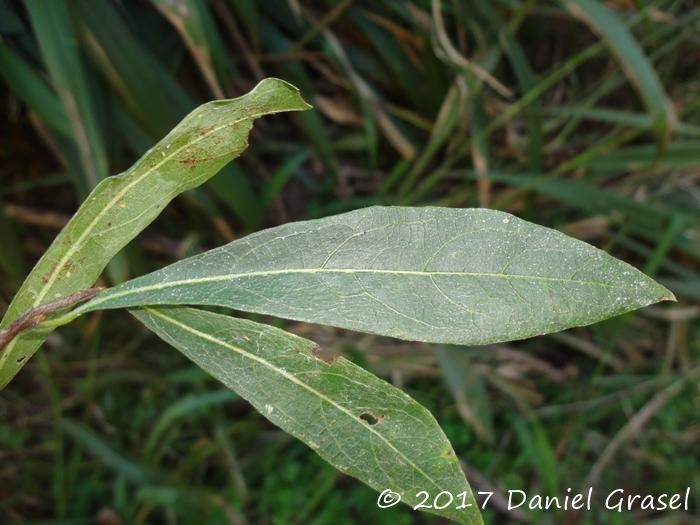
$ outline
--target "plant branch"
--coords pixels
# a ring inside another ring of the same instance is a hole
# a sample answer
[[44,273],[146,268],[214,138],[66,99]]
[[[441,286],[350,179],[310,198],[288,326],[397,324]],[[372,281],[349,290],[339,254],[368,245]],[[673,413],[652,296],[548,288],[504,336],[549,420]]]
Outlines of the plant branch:
[[85,289],[55,300],[44,303],[27,311],[5,328],[0,331],[0,351],[4,350],[7,345],[16,337],[21,333],[36,327],[48,314],[68,308],[85,301],[91,299],[104,289],[103,287],[94,287]]

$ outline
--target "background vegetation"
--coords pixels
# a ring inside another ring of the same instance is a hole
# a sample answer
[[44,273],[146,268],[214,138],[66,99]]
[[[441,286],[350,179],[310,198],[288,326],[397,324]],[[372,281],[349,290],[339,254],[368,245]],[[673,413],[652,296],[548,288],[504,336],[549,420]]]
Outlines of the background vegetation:
[[[278,76],[299,86],[316,111],[263,119],[256,125],[248,152],[205,186],[180,198],[108,268],[104,280],[111,284],[265,227],[375,204],[482,206],[508,211],[590,242],[653,275],[677,294],[680,303],[660,306],[589,327],[515,343],[473,348],[438,348],[315,326],[275,321],[374,371],[410,393],[433,412],[462,458],[474,490],[497,490],[484,515],[490,523],[691,524],[700,519],[700,326],[698,319],[700,243],[700,6],[692,0],[463,1],[133,0],[0,0],[0,179],[0,300],[6,306],[25,274],[98,180],[127,168],[184,115],[204,100],[240,95],[265,76]],[[441,522],[403,507],[379,511],[374,492],[337,472],[119,311],[93,315],[55,334],[0,397],[0,519],[1,523],[403,524]],[[692,513],[610,513],[599,504],[589,513],[504,511],[503,498],[508,488],[553,496],[591,485],[602,495],[618,487],[633,493],[669,493],[691,487]]]

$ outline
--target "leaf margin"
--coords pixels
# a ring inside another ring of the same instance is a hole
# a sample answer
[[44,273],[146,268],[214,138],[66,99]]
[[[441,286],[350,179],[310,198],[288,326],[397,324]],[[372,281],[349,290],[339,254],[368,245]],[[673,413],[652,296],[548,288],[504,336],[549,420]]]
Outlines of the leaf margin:
[[[333,460],[314,439],[319,439],[308,435],[308,427],[302,432],[286,427],[273,417],[279,410],[265,401],[251,399],[246,393],[238,390],[222,377],[224,368],[220,359],[215,366],[207,366],[193,356],[199,353],[196,349],[185,349],[182,335],[176,338],[175,334],[167,336],[155,328],[154,317],[185,330],[202,339],[242,354],[270,368],[333,405],[360,427],[378,436],[408,462],[414,464],[400,449],[375,429],[375,425],[367,423],[337,401],[305,384],[283,367],[278,367],[261,357],[254,356],[244,349],[235,347],[211,334],[186,325],[181,319],[191,314],[234,325],[253,327],[297,342],[300,346],[294,350],[299,358],[315,365],[329,374],[339,375],[343,370],[331,370],[341,366],[363,377],[361,381],[356,378],[347,380],[362,388],[376,387],[370,383],[383,384],[393,392],[393,396],[411,404],[414,411],[411,415],[406,410],[406,416],[423,424],[432,423],[433,429],[439,432],[434,439],[441,438],[440,448],[443,449],[439,459],[452,466],[454,473],[464,484],[461,488],[467,492],[466,500],[471,504],[460,512],[448,507],[445,512],[431,510],[427,512],[454,520],[465,525],[478,525],[484,522],[470,486],[449,441],[432,414],[424,407],[404,392],[341,356],[331,362],[325,361],[315,355],[316,343],[276,327],[189,307],[157,307],[130,308],[129,312],[147,328],[186,356],[198,366],[253,405],[261,414],[283,430],[306,444],[326,461],[343,473],[356,478],[378,491],[385,489],[398,490],[402,495],[402,501],[412,506],[419,502],[417,492],[430,487],[417,487],[413,493],[396,486],[390,488],[371,479],[372,474],[359,468],[353,470]],[[441,486],[419,467],[415,465],[418,472],[434,484],[437,492]],[[415,414],[415,410],[420,410],[423,421]],[[224,328],[219,328],[213,332],[221,335]],[[396,441],[405,440],[406,436],[396,436]],[[416,454],[425,455],[425,446]],[[386,418],[391,417],[392,413],[384,413]],[[212,367],[220,374],[212,373]],[[287,354],[281,353],[282,357],[288,358]],[[357,400],[365,400],[360,395]]]
[[[0,328],[6,327],[30,309],[37,307],[46,299],[57,299],[91,286],[111,259],[153,220],[168,203],[180,193],[193,188],[211,178],[227,163],[245,150],[248,144],[247,136],[255,119],[261,116],[286,111],[303,111],[312,107],[302,99],[299,89],[285,81],[271,77],[261,81],[249,92],[237,98],[209,102],[196,108],[124,173],[104,179],[85,200],[66,226],[60,232],[23,282],[0,322]],[[203,165],[195,155],[203,153],[187,142],[180,148],[174,148],[166,154],[172,143],[189,133],[199,141],[216,138],[215,132],[226,129],[237,124],[245,126],[242,142],[223,156],[203,159],[212,163],[208,172],[202,171],[192,178],[185,178],[180,186],[167,185],[165,179],[153,193],[152,202],[148,205],[154,210],[128,210],[123,200],[135,183],[150,180],[147,175],[158,174],[157,169],[169,160],[178,160],[177,153],[192,152],[191,156],[180,158],[181,169],[189,176]],[[47,326],[19,335],[0,354],[0,391],[10,382],[48,336],[52,329]],[[115,228],[107,218],[109,211],[119,207],[133,212],[133,217],[126,223],[132,227],[118,239],[111,238],[111,246],[102,253],[83,253],[84,259],[89,256],[91,266],[70,260],[83,251],[89,251],[87,246],[96,236],[96,229],[101,223],[106,230]],[[235,122],[207,128],[197,124],[196,120],[207,113],[232,105],[243,106],[259,99],[263,101],[256,110],[246,113]],[[126,186],[125,190],[110,196],[119,185]],[[95,220],[88,219],[99,208]],[[137,174],[146,165],[145,172]],[[99,202],[105,199],[109,206]],[[87,217],[87,225],[81,224]],[[128,183],[129,177],[136,179]]]

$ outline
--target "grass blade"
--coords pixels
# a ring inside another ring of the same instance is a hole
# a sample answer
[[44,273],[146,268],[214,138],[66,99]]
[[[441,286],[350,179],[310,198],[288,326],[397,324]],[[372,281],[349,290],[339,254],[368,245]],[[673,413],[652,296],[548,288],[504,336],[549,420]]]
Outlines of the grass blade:
[[213,20],[207,3],[194,0],[151,0],[157,9],[169,20],[181,36],[200,70],[210,89],[216,98],[223,98],[225,91],[220,79],[230,77],[229,65],[225,60],[227,54],[217,28]]
[[0,73],[15,94],[44,122],[53,130],[65,137],[71,137],[72,133],[65,110],[58,98],[29,66],[11,51],[5,43],[0,40]]
[[565,6],[571,14],[589,26],[591,30],[600,35],[613,52],[630,81],[638,90],[651,116],[660,146],[666,142],[676,122],[675,111],[653,67],[637,42],[627,28],[609,8],[596,0],[565,0]]
[[119,11],[110,3],[79,0],[70,4],[77,18],[81,22],[82,40],[94,64],[111,88],[117,95],[136,122],[154,139],[158,139],[165,134],[194,107],[195,103],[177,81],[150,52],[129,31]]
[[85,189],[93,187],[100,181],[109,175],[109,171],[105,145],[88,82],[77,44],[77,38],[66,3],[62,0],[54,1],[39,1],[25,2],[44,61],[51,77],[52,84],[64,106],[71,128],[73,138],[79,153],[80,162],[86,183]]

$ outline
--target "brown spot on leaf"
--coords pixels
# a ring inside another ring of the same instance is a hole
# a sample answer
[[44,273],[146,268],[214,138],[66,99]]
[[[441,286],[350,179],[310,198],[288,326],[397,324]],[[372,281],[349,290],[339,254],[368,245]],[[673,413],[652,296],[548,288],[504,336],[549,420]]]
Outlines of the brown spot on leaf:
[[41,279],[43,284],[47,284],[50,278],[54,273],[56,269],[56,265],[54,262],[51,267],[49,271],[43,275]]
[[312,357],[329,365],[334,363],[340,356],[323,350],[319,344],[315,343],[311,349],[311,353]]
[[189,154],[182,158],[178,159],[179,163],[189,168],[192,168],[204,162],[212,160],[216,157],[212,157],[214,156],[199,157],[193,154]]
[[71,261],[67,261],[63,266],[60,271],[60,273],[65,275],[68,276],[73,273],[76,269],[76,266]]
[[200,136],[204,136],[210,133],[215,127],[216,126],[210,126],[201,129],[196,133]]
[[185,158],[183,158],[178,160],[179,163],[189,168],[193,168],[194,167],[199,163],[199,159],[193,156],[189,156]]
[[456,454],[452,448],[452,447],[448,445],[442,452],[442,457],[447,460],[450,461],[458,461]]

